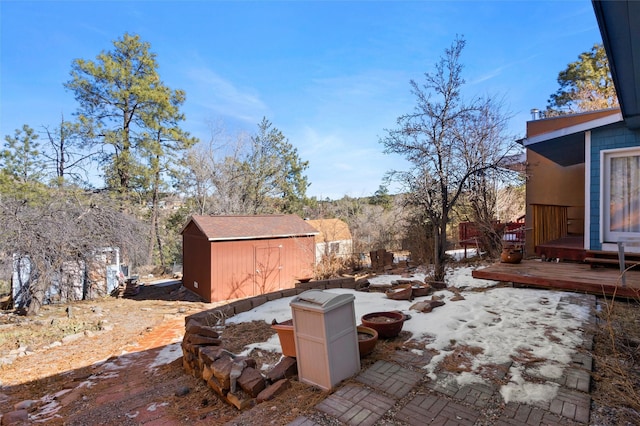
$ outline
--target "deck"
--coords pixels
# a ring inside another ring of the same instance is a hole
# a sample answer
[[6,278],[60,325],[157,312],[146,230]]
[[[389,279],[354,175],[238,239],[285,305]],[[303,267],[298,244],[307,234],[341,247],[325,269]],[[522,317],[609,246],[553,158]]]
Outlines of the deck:
[[531,287],[563,290],[611,297],[634,298],[640,297],[640,270],[630,270],[626,272],[626,286],[622,286],[620,280],[620,271],[616,268],[592,268],[587,264],[575,262],[546,262],[538,260],[524,260],[518,264],[496,263],[482,269],[475,270],[472,274],[474,278],[508,282]]
[[557,259],[577,261],[581,261],[585,259],[586,255],[586,251],[584,248],[584,237],[581,235],[570,235],[559,239],[540,244],[535,247],[535,253],[539,256],[548,259]]

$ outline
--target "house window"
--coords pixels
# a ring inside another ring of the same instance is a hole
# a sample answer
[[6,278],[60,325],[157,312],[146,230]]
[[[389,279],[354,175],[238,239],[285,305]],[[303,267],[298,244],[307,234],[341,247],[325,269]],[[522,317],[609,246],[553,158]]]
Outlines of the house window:
[[340,243],[338,242],[331,242],[330,245],[330,254],[336,255],[339,254],[340,250]]
[[620,237],[627,236],[640,237],[640,149],[636,148],[631,150],[624,150],[605,152],[604,157],[603,201],[605,202],[603,210],[604,239],[608,242],[618,241]]

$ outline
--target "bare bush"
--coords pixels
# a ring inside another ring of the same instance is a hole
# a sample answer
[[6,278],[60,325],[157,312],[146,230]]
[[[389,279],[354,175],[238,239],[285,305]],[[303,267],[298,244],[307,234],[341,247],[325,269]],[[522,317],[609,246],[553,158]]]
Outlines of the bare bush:
[[[46,294],[54,281],[61,281],[61,277],[70,262],[89,263],[98,251],[106,247],[119,247],[122,254],[134,264],[141,260],[145,260],[145,240],[146,230],[140,221],[129,215],[110,207],[109,201],[95,194],[88,195],[70,190],[52,190],[30,200],[6,196],[0,198],[0,221],[3,225],[3,231],[0,235],[0,251],[10,258],[27,260],[16,263],[19,265],[28,265],[28,283],[24,303],[28,314],[36,314],[46,299]],[[66,292],[63,282],[59,282],[61,292]]]
[[338,277],[347,272],[353,271],[354,267],[354,260],[350,257],[340,257],[333,255],[324,255],[316,264],[314,270],[314,277],[316,280],[320,280]]
[[640,300],[634,300],[604,299],[601,304],[602,308],[598,314],[599,324],[595,332],[594,371],[594,385],[598,391],[594,393],[595,402],[608,410],[615,415],[617,424],[638,424],[640,417],[640,332],[638,325],[640,321]]

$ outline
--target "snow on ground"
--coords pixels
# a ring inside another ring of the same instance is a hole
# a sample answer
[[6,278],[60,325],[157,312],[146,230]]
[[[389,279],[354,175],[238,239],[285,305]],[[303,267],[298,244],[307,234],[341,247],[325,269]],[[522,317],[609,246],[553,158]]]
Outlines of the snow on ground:
[[[452,257],[454,260],[459,261],[464,258],[465,249],[456,249],[456,250],[452,250],[446,251],[446,254]],[[474,248],[466,248],[467,256],[469,258],[476,256],[477,252],[478,251]]]
[[[589,318],[589,309],[579,306],[560,303],[564,292],[531,289],[491,288],[495,282],[471,278],[472,267],[462,267],[447,271],[446,280],[449,286],[461,290],[465,300],[451,301],[455,293],[449,290],[436,291],[434,295],[443,297],[445,305],[434,309],[430,314],[409,310],[415,301],[400,301],[388,299],[383,293],[371,292],[361,292],[345,289],[332,289],[323,291],[339,294],[350,293],[355,295],[354,307],[356,322],[360,324],[360,318],[367,313],[397,310],[411,315],[411,319],[404,323],[403,330],[411,333],[409,340],[416,340],[427,350],[438,351],[429,364],[424,367],[426,372],[432,379],[436,379],[435,371],[439,364],[457,348],[468,347],[479,348],[478,353],[472,357],[471,371],[456,374],[455,379],[459,384],[486,382],[482,375],[487,368],[515,360],[510,370],[510,381],[499,390],[506,401],[530,402],[551,400],[556,394],[558,386],[552,382],[540,383],[527,382],[523,374],[526,366],[528,372],[550,380],[559,378],[564,368],[571,362],[571,355],[582,341],[582,324]],[[274,319],[280,322],[292,318],[290,303],[296,296],[269,302],[254,309],[227,319],[230,324],[260,320],[269,323]],[[248,354],[254,348],[269,351],[281,351],[278,335],[274,334],[269,340],[249,345],[242,354]],[[397,275],[385,275],[368,279],[372,284],[381,285],[400,279],[408,279]],[[518,360],[534,360],[535,370],[530,370],[530,365],[520,364]],[[423,279],[424,275],[416,274],[412,279]],[[486,291],[469,291],[484,287]]]
[[172,362],[179,358],[183,355],[181,344],[180,342],[177,342],[164,346],[157,355],[153,362],[148,366],[149,370]]

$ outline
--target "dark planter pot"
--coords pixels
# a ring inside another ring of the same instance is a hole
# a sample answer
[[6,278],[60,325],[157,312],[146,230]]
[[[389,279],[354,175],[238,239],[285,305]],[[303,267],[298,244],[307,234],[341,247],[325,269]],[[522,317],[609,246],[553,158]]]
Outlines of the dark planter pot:
[[360,359],[371,353],[374,349],[378,340],[378,333],[375,329],[361,325],[357,327],[359,353]]
[[523,254],[521,249],[510,247],[504,247],[501,256],[501,263],[508,263],[515,264],[520,263],[523,257]]
[[384,312],[377,312],[366,314],[361,317],[362,325],[373,329],[377,331],[380,338],[391,338],[397,336],[402,329],[405,318],[404,314],[397,312],[388,311]]

